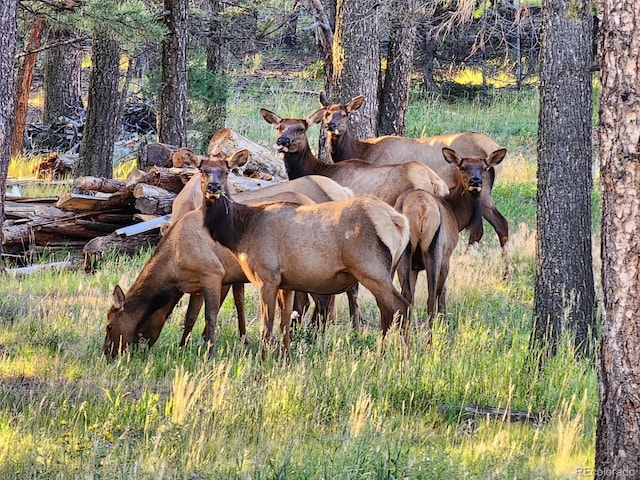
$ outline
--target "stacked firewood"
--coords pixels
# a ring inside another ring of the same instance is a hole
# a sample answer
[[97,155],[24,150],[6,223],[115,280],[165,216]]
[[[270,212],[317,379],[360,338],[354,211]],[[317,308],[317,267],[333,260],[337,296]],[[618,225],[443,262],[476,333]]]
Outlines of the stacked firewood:
[[[144,247],[153,246],[160,240],[160,226],[169,222],[173,200],[197,169],[188,167],[160,166],[172,165],[171,156],[178,148],[160,144],[150,144],[144,151],[144,156],[138,159],[138,165],[149,167],[144,170],[138,169],[132,173],[126,181],[95,177],[82,177],[72,180],[72,192],[59,197],[37,198],[23,198],[16,190],[13,196],[10,183],[5,207],[5,220],[2,232],[3,251],[7,254],[19,256],[42,247],[73,249],[82,249],[84,266],[88,270],[94,267],[107,252],[132,253]],[[265,148],[248,140],[235,133],[224,148],[231,151],[247,147],[251,153],[250,167],[229,177],[238,191],[260,188],[286,179],[281,162]]]

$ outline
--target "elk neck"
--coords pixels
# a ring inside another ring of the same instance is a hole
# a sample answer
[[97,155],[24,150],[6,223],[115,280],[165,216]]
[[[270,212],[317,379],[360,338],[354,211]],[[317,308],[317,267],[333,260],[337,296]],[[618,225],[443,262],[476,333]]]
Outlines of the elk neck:
[[328,143],[328,151],[331,159],[335,162],[339,162],[346,159],[357,158],[363,158],[361,151],[362,144],[352,136],[348,128],[343,134],[339,135],[328,133],[329,142]]
[[289,180],[296,179],[308,175],[326,175],[326,170],[330,169],[327,164],[319,160],[311,151],[307,145],[304,149],[298,152],[287,152],[283,154],[283,159]]
[[236,252],[242,233],[249,222],[248,218],[250,215],[251,207],[233,201],[227,191],[226,194],[214,201],[205,198],[203,205],[204,207],[204,226],[211,236],[213,240],[218,242],[232,251]]

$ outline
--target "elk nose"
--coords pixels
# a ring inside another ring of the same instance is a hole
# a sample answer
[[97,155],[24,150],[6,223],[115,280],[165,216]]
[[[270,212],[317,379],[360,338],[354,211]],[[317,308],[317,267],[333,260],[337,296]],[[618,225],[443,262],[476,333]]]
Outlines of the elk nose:
[[337,127],[336,123],[332,121],[333,122],[329,122],[326,127],[328,131],[329,130],[332,131],[337,129]]
[[221,184],[217,182],[211,182],[207,184],[207,191],[211,193],[219,193],[221,190]]
[[291,143],[290,139],[287,137],[279,137],[277,140],[277,145],[285,147],[290,147],[290,143]]
[[472,187],[482,187],[482,178],[480,177],[471,177],[469,180],[469,185]]

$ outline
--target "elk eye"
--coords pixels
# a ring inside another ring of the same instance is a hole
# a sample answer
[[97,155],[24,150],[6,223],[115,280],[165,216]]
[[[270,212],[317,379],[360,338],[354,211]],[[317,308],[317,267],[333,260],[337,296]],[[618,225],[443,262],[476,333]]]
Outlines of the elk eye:
[[460,167],[461,172],[462,171],[466,171],[466,166],[462,165]]
[[107,326],[107,330],[110,331],[113,329],[113,325],[109,324]]

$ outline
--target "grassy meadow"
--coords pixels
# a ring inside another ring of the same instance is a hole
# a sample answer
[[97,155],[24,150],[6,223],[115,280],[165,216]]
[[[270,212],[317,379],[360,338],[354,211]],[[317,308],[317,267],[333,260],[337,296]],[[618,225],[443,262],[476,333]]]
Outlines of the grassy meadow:
[[[3,277],[0,287],[0,479],[459,479],[539,479],[578,478],[593,465],[598,381],[592,364],[574,359],[570,341],[565,341],[557,356],[540,371],[528,367],[535,264],[535,150],[538,100],[535,91],[496,93],[490,104],[470,100],[453,103],[414,94],[410,103],[408,136],[429,135],[472,129],[487,134],[510,150],[494,192],[495,202],[510,223],[510,242],[503,257],[495,234],[487,223],[481,245],[467,251],[464,233],[454,256],[448,283],[448,311],[428,346],[424,319],[426,308],[426,282],[421,274],[409,356],[402,355],[397,331],[387,337],[383,356],[378,353],[379,335],[376,304],[366,290],[360,294],[365,328],[359,335],[351,332],[345,295],[338,296],[338,319],[318,338],[305,328],[295,331],[290,364],[273,358],[258,362],[257,291],[248,286],[249,347],[239,345],[233,302],[227,300],[221,314],[218,344],[211,360],[198,337],[183,349],[178,348],[186,302],[182,301],[154,347],[130,352],[113,361],[100,355],[107,309],[116,283],[128,290],[151,252],[134,257],[109,257],[95,273],[48,271],[22,278]],[[274,131],[258,114],[262,106],[282,116],[306,116],[319,107],[316,97],[295,92],[309,85],[256,79],[234,92],[227,125],[256,141],[274,142]],[[507,419],[469,415],[463,407],[474,404],[542,413],[540,422],[511,422]],[[198,336],[203,326],[201,318],[194,329]],[[505,263],[511,275],[504,281]]]

